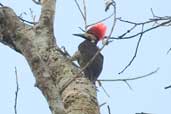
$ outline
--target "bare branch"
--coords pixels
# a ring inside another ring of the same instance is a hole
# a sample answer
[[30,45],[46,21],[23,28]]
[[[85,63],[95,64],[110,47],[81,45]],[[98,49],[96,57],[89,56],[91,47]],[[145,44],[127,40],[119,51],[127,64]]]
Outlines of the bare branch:
[[[124,33],[117,38],[123,38],[125,36],[137,27],[137,25],[132,25],[134,26],[129,29]],[[111,38],[110,37],[110,39],[111,39]]]
[[116,3],[115,2],[114,0],[104,0],[106,7],[105,6],[105,11],[108,11],[110,6],[111,6]]
[[113,18],[113,22],[112,27],[110,33],[107,38],[109,41],[109,39],[111,36],[113,32],[114,28],[116,24],[116,3],[114,1],[112,7],[113,5],[113,15],[114,13]]
[[108,104],[107,106],[108,110],[108,114],[111,114],[110,106]]
[[130,90],[133,90],[130,84],[126,81],[124,81],[126,85],[127,85]]
[[[114,39],[118,40],[123,39],[130,39],[134,38],[139,35],[143,34],[150,31],[160,27],[163,26],[164,26],[171,23],[171,19],[169,18],[168,20],[164,22],[153,27],[147,29],[143,31],[137,33],[133,35],[126,37],[118,36],[120,37],[110,37],[110,39]],[[139,25],[140,24],[140,25],[148,23],[155,22],[156,20],[151,21],[153,20],[146,22],[142,23],[134,23],[130,22],[133,24]],[[130,23],[129,20],[128,23]],[[162,21],[164,20],[163,18]],[[157,20],[159,20],[158,18]]]
[[55,18],[54,14],[55,16],[56,1],[57,0],[41,0],[41,7],[42,5],[41,11],[41,15],[39,19],[39,26],[37,27],[41,26],[45,27],[51,32],[53,32],[54,16]]
[[80,27],[77,27],[83,32],[87,32],[85,30]]
[[108,98],[109,96],[110,98],[110,96],[106,90],[103,86],[102,84],[101,87]]
[[36,1],[37,0],[32,0],[35,4],[40,5],[41,4],[40,0]]
[[110,96],[106,90],[103,86],[101,82],[99,81],[97,81],[99,85],[102,89],[108,98],[109,96],[110,98]]
[[167,54],[169,54],[171,50],[171,47],[167,52]]
[[35,17],[33,10],[30,8],[29,7],[30,14],[33,22],[35,22],[36,15]]
[[87,25],[87,27],[89,27],[97,24],[105,21],[111,18],[114,14],[112,12],[112,14],[105,18],[94,23]]
[[21,21],[25,23],[25,22],[29,24],[34,25],[38,24],[39,23],[34,21],[36,20],[32,18],[35,18],[35,16],[33,16],[33,12],[30,8],[29,10],[31,14],[31,18],[33,19],[33,22],[27,20],[22,17],[23,14],[26,15],[28,14],[26,12],[22,12],[18,17]]
[[148,113],[143,112],[139,113],[134,113],[137,114],[151,114],[153,113]]
[[161,21],[158,19],[151,20],[151,19],[147,21],[143,22],[134,22],[122,19],[123,18],[118,18],[116,19],[122,22],[134,25],[138,25],[147,24],[153,23],[155,21]]
[[15,114],[17,114],[17,103],[18,99],[19,87],[18,79],[17,68],[15,66],[15,70],[16,82],[16,88],[15,97],[15,101],[14,108]]
[[[141,34],[139,39],[137,43],[136,49],[133,57],[129,63],[128,62],[128,66],[127,64],[124,69],[120,72],[117,74],[120,74],[124,72],[132,63],[136,57],[137,55],[138,49],[142,38],[143,34]],[[143,33],[144,26],[143,24],[142,27],[142,31]]]
[[156,17],[152,8],[150,9],[153,17]]
[[81,14],[84,21],[84,28],[85,30],[83,31],[86,31],[88,26],[87,25],[87,11],[86,2],[87,1],[83,0],[83,9],[85,10],[82,11],[80,6],[77,0],[75,0],[75,2],[77,6],[77,7]]
[[99,107],[101,107],[107,104],[105,101],[104,103],[100,104]]
[[143,34],[152,30],[153,30],[157,28],[165,25],[171,23],[171,20],[164,22],[154,27],[152,27],[143,31],[136,34],[128,37],[124,37],[124,39],[130,39],[137,36],[141,34]]
[[34,22],[28,21],[24,19],[19,16],[17,17],[23,22],[25,22],[29,24],[34,25],[38,23],[36,22]]
[[167,89],[171,88],[171,85],[167,86],[163,89]]
[[80,6],[78,2],[76,1],[78,0],[74,0],[76,4],[78,9],[80,12],[83,19],[84,21],[85,17],[83,11],[82,11]]
[[84,18],[85,30],[87,30],[87,11],[86,4],[85,0],[83,0],[84,12]]
[[157,68],[156,70],[142,76],[140,76],[132,78],[116,79],[99,79],[99,81],[104,81],[105,83],[105,81],[109,82],[112,81],[110,82],[119,81],[131,81],[144,78],[147,77],[148,77],[156,73],[157,73],[160,68]]

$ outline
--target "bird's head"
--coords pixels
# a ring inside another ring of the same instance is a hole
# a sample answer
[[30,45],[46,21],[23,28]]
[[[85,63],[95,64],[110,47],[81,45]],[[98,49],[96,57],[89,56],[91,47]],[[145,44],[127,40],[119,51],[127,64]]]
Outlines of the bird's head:
[[96,43],[101,40],[104,39],[105,34],[107,29],[106,25],[105,25],[102,23],[98,23],[98,24],[91,26],[88,30],[88,31],[83,34],[73,34],[73,35],[81,37],[92,42],[92,43]]

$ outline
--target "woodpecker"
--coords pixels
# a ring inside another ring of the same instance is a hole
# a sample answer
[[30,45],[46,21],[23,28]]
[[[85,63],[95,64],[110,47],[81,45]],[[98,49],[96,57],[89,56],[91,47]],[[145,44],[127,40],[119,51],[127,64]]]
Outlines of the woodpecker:
[[[73,35],[81,37],[85,39],[82,43],[79,44],[78,49],[78,50],[71,58],[72,61],[77,60],[77,61],[81,68],[85,67],[86,64],[94,57],[96,53],[99,49],[97,46],[97,43],[104,38],[107,27],[103,23],[99,23],[89,28],[88,31],[83,34],[73,34]],[[103,60],[104,58],[102,54],[100,53],[99,53],[91,64],[88,65],[83,71],[87,79],[88,78],[94,85],[95,83],[95,82],[99,76],[103,68]]]

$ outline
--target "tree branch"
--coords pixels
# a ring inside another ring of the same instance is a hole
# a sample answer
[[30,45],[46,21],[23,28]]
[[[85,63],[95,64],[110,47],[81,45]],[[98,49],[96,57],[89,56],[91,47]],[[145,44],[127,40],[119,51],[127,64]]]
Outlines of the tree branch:
[[107,104],[108,114],[111,114],[110,106],[108,105]]
[[86,2],[87,1],[83,0],[84,12],[84,18],[85,30],[87,30],[87,11]]
[[53,114],[65,114],[62,101],[60,97],[61,97],[59,93],[59,86],[54,85],[55,82],[50,78],[49,78],[51,74],[49,68],[49,67],[45,60],[47,60],[48,55],[50,56],[49,52],[47,51],[47,47],[50,51],[50,46],[52,46],[52,44],[47,41],[51,41],[51,38],[49,38],[48,34],[44,35],[44,31],[42,29],[42,34],[38,33],[40,35],[35,35],[35,34],[32,27],[21,22],[19,20],[15,13],[14,14],[13,10],[7,7],[3,7],[1,8],[0,9],[0,21],[1,19],[0,28],[0,33],[1,37],[0,42],[1,42],[11,47],[15,50],[19,52],[23,55],[24,55],[32,69],[33,72],[36,79],[37,85],[47,99],[50,108]]
[[54,16],[55,14],[56,0],[42,0],[41,5],[42,6],[41,11],[41,15],[39,21],[39,26],[42,26],[47,28],[47,30],[48,28],[50,32],[53,32]]
[[15,43],[16,39],[20,37],[17,33],[19,30],[26,28],[29,28],[30,26],[21,22],[20,21],[16,15],[15,15],[14,11],[10,8],[3,6],[5,7],[0,7],[0,21],[1,19],[0,24],[0,42],[4,43],[3,44],[7,45],[11,48],[20,53],[21,53],[21,50],[19,49]]
[[148,113],[143,112],[139,113],[134,113],[137,114],[154,114],[152,113]]
[[17,68],[15,66],[15,70],[16,82],[16,88],[15,97],[15,101],[14,108],[15,114],[17,114],[17,103],[19,90],[19,86],[18,79]]
[[108,11],[110,6],[115,5],[115,1],[113,0],[104,0],[106,7],[105,6],[105,11]]
[[34,3],[40,5],[40,3],[41,5],[40,0],[36,1],[37,0],[32,0]]
[[167,86],[163,89],[167,89],[171,88],[171,85]]
[[130,90],[133,90],[131,86],[128,82],[128,81],[125,80],[124,82],[128,87]]
[[131,81],[143,78],[150,76],[158,72],[159,68],[156,69],[156,70],[142,76],[140,76],[132,78],[116,79],[99,79],[99,81],[107,82],[105,81],[109,82],[120,81]]
[[[121,74],[122,73],[131,65],[135,58],[136,58],[139,46],[143,35],[143,34],[144,33],[140,34],[139,40],[138,40],[135,52],[133,57],[128,64],[129,65],[126,65],[124,69],[120,72],[117,74]],[[142,27],[142,31],[143,33],[144,26],[143,24]]]
[[105,21],[111,18],[114,14],[113,13],[107,17],[96,22],[88,25],[86,26],[88,27],[92,26]]
[[83,11],[82,11],[80,6],[77,0],[74,0],[79,11],[84,21],[85,17]]
[[[110,39],[120,40],[121,39],[130,39],[134,38],[139,35],[143,34],[150,31],[160,27],[165,26],[171,23],[171,18],[169,17],[170,18],[165,19],[167,18],[156,19],[152,19],[149,21],[144,22],[140,23],[138,23],[122,20],[122,21],[127,23],[132,24],[135,26],[140,25],[144,25],[149,23],[153,23],[157,21],[165,21],[153,27],[147,29],[143,31],[137,33],[133,35],[128,36],[122,35],[121,35],[118,37],[110,37]],[[129,33],[133,30],[132,28],[130,32],[129,30]],[[123,34],[126,34],[128,33],[128,31],[125,33]],[[135,27],[134,28],[135,30]]]
[[[61,93],[61,89],[65,84],[69,80],[74,78],[79,73],[79,69],[70,62],[61,52],[56,43],[53,39],[54,39],[54,35],[51,26],[45,24],[51,23],[54,20],[48,20],[49,17],[53,16],[54,12],[50,13],[52,10],[49,11],[50,8],[44,8],[56,1],[50,0],[44,1],[42,5],[43,13],[40,18],[39,23],[33,26],[28,25],[20,21],[12,9],[5,7],[0,7],[0,42],[1,42],[11,47],[15,50],[20,52],[24,56],[28,62],[36,80],[36,85],[41,91],[47,101],[52,114],[81,113],[87,113],[87,109],[89,114],[99,114],[99,109],[96,97],[96,88],[92,87],[90,82],[85,79],[81,73],[80,76],[77,80],[73,81],[70,86],[67,86]],[[55,6],[54,3],[51,7]]]

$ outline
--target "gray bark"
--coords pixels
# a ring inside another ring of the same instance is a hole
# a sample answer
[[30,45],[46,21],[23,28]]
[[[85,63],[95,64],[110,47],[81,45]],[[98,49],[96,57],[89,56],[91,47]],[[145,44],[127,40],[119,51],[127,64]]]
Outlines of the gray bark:
[[[51,109],[52,114],[99,114],[99,109],[97,101],[96,93],[96,89],[85,77],[84,79],[84,74],[80,73],[80,69],[72,64],[72,62],[66,57],[63,54],[58,47],[56,43],[53,31],[53,27],[56,1],[54,0],[44,0],[41,5],[42,7],[41,11],[41,15],[39,21],[36,25],[32,26],[24,23],[20,21],[12,9],[8,7],[0,7],[0,42],[8,46],[25,57],[33,73],[36,80],[36,85],[40,90],[46,99],[49,105],[50,111]],[[70,80],[73,80],[70,84],[66,86],[66,83],[70,81]]]

